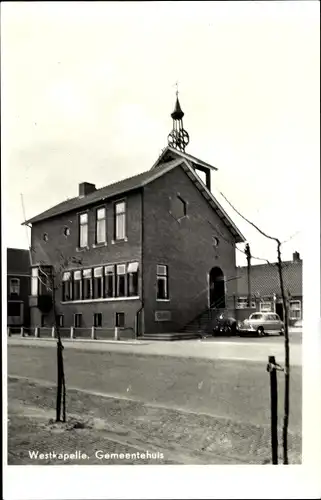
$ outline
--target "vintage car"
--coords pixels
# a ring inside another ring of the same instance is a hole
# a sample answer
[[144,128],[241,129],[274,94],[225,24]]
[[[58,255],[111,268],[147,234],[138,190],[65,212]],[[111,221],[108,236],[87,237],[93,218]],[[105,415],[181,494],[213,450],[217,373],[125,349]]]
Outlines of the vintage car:
[[275,334],[284,335],[284,324],[278,315],[274,313],[270,312],[266,313],[261,313],[257,312],[250,315],[250,317],[242,322],[238,322],[237,328],[240,336],[248,334],[255,334],[261,337],[266,335]]

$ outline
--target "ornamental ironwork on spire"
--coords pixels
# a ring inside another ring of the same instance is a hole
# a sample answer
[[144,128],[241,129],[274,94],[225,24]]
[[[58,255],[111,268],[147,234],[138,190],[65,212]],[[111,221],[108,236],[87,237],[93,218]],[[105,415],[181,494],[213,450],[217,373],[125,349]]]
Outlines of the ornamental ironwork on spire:
[[180,151],[185,152],[185,149],[189,142],[189,136],[187,132],[183,127],[183,120],[184,112],[182,111],[178,97],[178,89],[176,95],[176,102],[174,111],[170,114],[173,120],[173,128],[168,137],[168,145]]

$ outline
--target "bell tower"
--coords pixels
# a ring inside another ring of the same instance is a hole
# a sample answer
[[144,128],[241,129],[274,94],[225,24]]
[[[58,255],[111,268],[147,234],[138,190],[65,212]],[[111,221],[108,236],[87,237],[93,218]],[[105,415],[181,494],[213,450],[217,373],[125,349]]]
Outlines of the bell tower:
[[173,122],[173,128],[168,137],[168,145],[182,152],[185,152],[185,148],[189,143],[189,136],[187,132],[183,127],[183,120],[184,112],[182,111],[178,97],[178,88],[176,94],[176,101],[175,108],[171,115]]

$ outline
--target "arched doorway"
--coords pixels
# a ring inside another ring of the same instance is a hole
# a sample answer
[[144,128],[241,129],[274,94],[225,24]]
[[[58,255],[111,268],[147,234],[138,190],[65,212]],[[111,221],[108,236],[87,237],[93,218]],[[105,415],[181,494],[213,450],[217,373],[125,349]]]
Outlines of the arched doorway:
[[225,284],[223,271],[218,267],[213,267],[209,274],[209,295],[210,307],[221,308],[225,308],[226,303],[225,302]]

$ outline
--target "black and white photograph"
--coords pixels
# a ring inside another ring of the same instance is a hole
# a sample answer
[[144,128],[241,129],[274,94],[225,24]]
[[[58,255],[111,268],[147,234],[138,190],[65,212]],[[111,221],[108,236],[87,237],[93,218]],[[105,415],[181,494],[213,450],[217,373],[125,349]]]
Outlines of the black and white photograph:
[[245,498],[303,498],[318,498],[321,493],[317,470],[321,466],[320,323],[320,30],[319,1],[99,2],[3,2],[1,7],[1,114],[3,314],[2,331],[3,354],[5,499],[110,498]]

